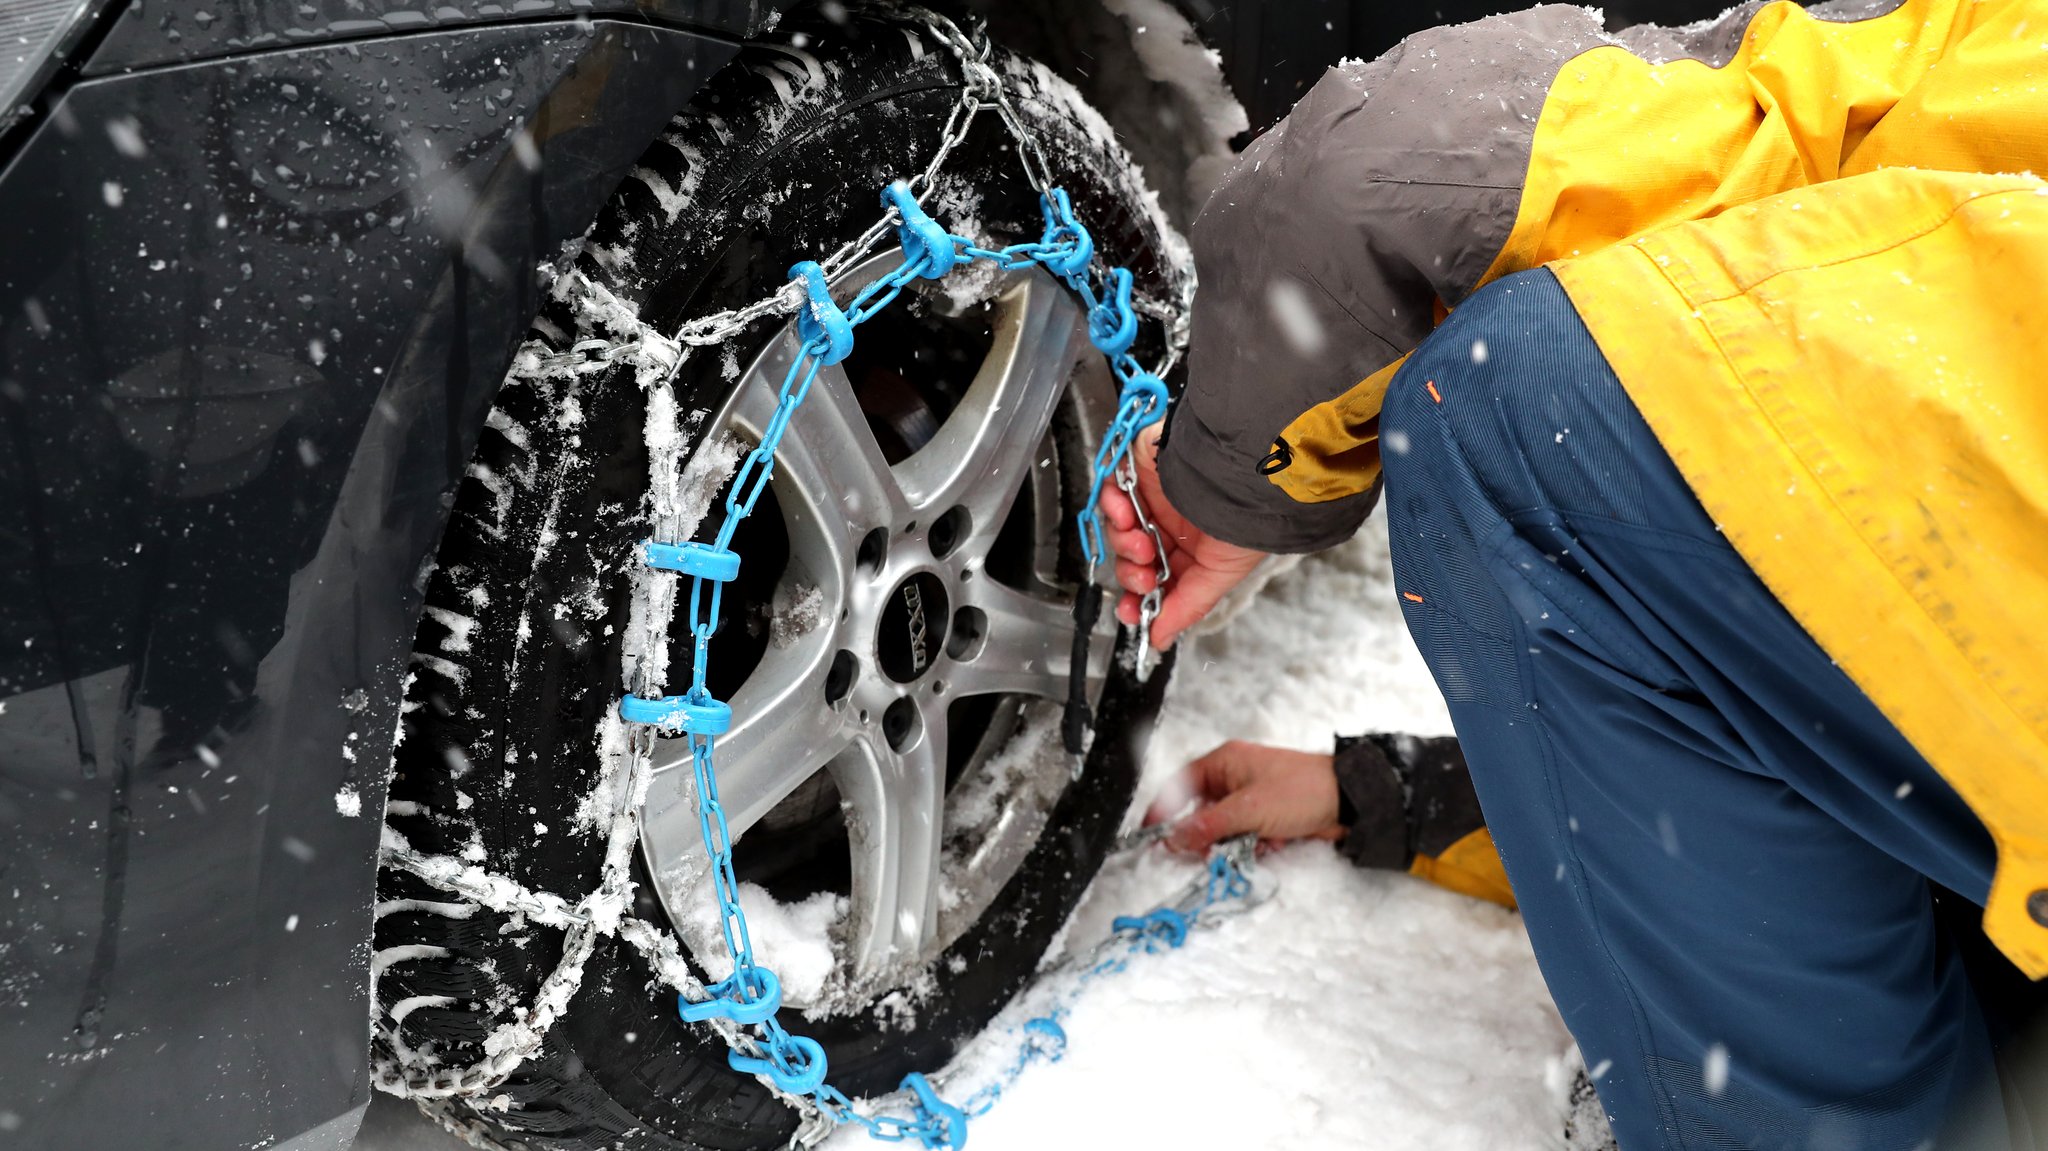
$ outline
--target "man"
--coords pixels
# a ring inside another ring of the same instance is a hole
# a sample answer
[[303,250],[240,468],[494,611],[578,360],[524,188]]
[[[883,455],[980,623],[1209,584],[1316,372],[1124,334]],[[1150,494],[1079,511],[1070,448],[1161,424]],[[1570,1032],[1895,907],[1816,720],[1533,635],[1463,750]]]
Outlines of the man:
[[[2048,1120],[2043,1098],[1996,1098],[1995,1032],[1938,909],[1944,890],[1979,906],[1983,933],[2026,976],[2048,975],[2048,678],[2036,664],[2048,634],[2047,187],[2025,171],[2048,172],[2048,1],[1907,0],[1894,6],[1750,6],[1702,26],[1603,33],[1596,12],[1552,6],[1419,35],[1375,62],[1339,66],[1245,154],[1192,229],[1201,277],[1187,387],[1138,491],[1167,536],[1174,574],[1153,638],[1165,647],[1269,553],[1311,551],[1345,539],[1384,495],[1404,617],[1448,702],[1492,843],[1444,802],[1418,816],[1417,765],[1388,743],[1336,773],[1327,758],[1232,745],[1197,766],[1204,807],[1178,831],[1187,846],[1247,828],[1275,838],[1338,834],[1340,814],[1356,819],[1354,855],[1471,878],[1503,863],[1552,992],[1625,1148],[1914,1148],[1945,1138],[1957,1116],[1996,1120],[1970,1136],[1996,1148]],[[1104,497],[1124,588],[1147,591],[1154,554],[1124,498]]]

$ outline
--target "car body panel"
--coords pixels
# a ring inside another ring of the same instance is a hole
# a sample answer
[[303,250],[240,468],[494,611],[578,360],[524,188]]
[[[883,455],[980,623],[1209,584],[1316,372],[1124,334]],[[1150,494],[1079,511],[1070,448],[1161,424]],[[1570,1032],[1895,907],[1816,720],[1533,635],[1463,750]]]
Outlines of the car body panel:
[[352,39],[510,21],[618,16],[734,36],[758,33],[783,4],[757,0],[457,0],[315,0],[309,3],[280,3],[275,0],[152,0],[127,6],[83,69],[90,76],[329,40]]
[[537,306],[536,267],[582,231],[671,113],[736,50],[730,41],[598,18],[526,23],[304,47],[76,82],[0,173],[0,841],[0,1149],[260,1147],[348,1127],[367,1096],[368,947],[383,790],[423,576],[496,387]]

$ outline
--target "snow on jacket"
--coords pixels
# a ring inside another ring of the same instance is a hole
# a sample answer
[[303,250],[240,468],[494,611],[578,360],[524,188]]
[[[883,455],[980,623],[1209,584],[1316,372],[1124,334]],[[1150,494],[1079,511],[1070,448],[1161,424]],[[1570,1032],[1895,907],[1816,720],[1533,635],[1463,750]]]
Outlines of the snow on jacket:
[[1201,278],[1187,388],[1161,450],[1161,475],[1174,505],[1216,537],[1271,551],[1317,550],[1352,534],[1377,498],[1379,407],[1393,373],[1443,314],[1492,278],[1551,265],[1648,423],[1735,547],[1807,630],[1974,808],[2000,849],[1985,930],[2030,975],[2048,975],[2048,684],[2035,650],[2048,640],[2048,388],[2040,383],[2048,333],[2048,187],[2026,172],[2048,172],[2048,0],[1909,0],[1893,4],[1751,5],[1701,25],[1604,33],[1593,11],[1553,5],[1417,35],[1378,60],[1335,67],[1280,124],[1254,143],[1193,224]]

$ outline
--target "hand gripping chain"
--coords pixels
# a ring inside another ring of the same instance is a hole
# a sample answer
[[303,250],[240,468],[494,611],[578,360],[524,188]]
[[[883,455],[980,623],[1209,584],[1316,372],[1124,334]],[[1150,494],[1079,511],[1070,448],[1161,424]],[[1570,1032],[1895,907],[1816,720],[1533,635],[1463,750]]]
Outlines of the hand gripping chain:
[[[968,1117],[983,1114],[1026,1064],[1062,1051],[1064,1005],[1023,1025],[1022,1048],[1009,1073],[954,1108],[919,1074],[902,1082],[912,1118],[864,1115],[825,1081],[827,1057],[818,1043],[781,1027],[779,981],[755,959],[732,868],[730,832],[718,795],[712,748],[733,715],[707,688],[708,647],[724,586],[738,575],[740,559],[729,544],[771,478],[776,447],[821,369],[851,352],[855,330],[919,278],[937,279],[959,264],[986,259],[1003,270],[1042,266],[1082,298],[1093,344],[1106,355],[1121,389],[1118,408],[1095,459],[1088,501],[1076,518],[1090,575],[1105,557],[1097,506],[1105,481],[1133,492],[1129,455],[1136,433],[1164,417],[1169,395],[1162,381],[1185,345],[1191,278],[1177,279],[1178,298],[1163,304],[1135,295],[1129,270],[1115,267],[1093,278],[1094,243],[1014,107],[988,53],[949,20],[921,9],[903,8],[956,56],[965,88],[923,173],[883,189],[884,214],[870,229],[819,262],[798,262],[781,290],[749,306],[687,322],[669,335],[610,314],[606,321],[624,339],[582,341],[563,354],[523,349],[515,369],[601,372],[620,359],[633,363],[643,387],[667,390],[689,347],[722,344],[763,318],[794,315],[803,351],[782,382],[775,415],[732,481],[724,522],[712,543],[649,540],[637,552],[646,570],[658,577],[639,592],[655,599],[649,639],[665,644],[666,602],[677,576],[690,578],[691,687],[681,695],[663,696],[639,674],[618,713],[630,726],[624,779],[597,889],[573,905],[452,857],[420,854],[392,829],[385,830],[382,860],[470,903],[564,931],[563,956],[527,1006],[485,1040],[486,1059],[468,1068],[446,1069],[404,1046],[394,1025],[379,1027],[394,1056],[376,1066],[379,1087],[426,1102],[490,1091],[539,1050],[545,1035],[575,992],[598,937],[614,933],[645,956],[659,979],[676,989],[682,1019],[711,1027],[727,1043],[732,1067],[756,1076],[806,1117],[793,1142],[811,1146],[839,1123],[858,1123],[879,1139],[938,1148],[964,1145]],[[629,867],[659,730],[690,738],[699,817],[733,974],[708,987],[696,978],[669,932],[623,912],[630,895]],[[924,211],[919,201],[981,111],[994,111],[1012,137],[1026,178],[1039,195],[1046,230],[1038,241],[989,250],[948,232]],[[1214,854],[1206,878],[1165,908],[1118,922],[1116,935],[1092,952],[1080,983],[1122,968],[1132,953],[1178,945],[1203,911],[1227,901],[1248,903],[1248,844]],[[893,232],[905,256],[901,264],[841,306],[829,295],[829,280],[875,250]],[[1140,313],[1165,324],[1168,347],[1155,372],[1130,355]],[[1100,609],[1101,588],[1091,579],[1076,602],[1076,669],[1085,668],[1088,634]],[[1078,670],[1063,730],[1070,750],[1082,750],[1090,720]],[[556,284],[610,303],[610,292],[572,267]],[[495,1145],[481,1129],[439,1109],[441,1119],[477,1146]],[[1157,590],[1147,598],[1138,644],[1145,649]],[[675,522],[656,508],[656,535]],[[1159,583],[1168,575],[1161,548]]]

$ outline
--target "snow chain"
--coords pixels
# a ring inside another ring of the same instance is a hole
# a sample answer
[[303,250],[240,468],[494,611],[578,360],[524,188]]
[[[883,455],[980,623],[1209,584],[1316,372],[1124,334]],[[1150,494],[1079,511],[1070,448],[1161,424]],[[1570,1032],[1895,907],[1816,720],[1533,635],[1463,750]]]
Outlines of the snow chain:
[[[921,1073],[902,1081],[911,1117],[865,1114],[825,1081],[827,1058],[815,1040],[788,1032],[776,1017],[781,991],[774,973],[756,963],[731,864],[731,838],[719,799],[712,747],[733,716],[707,689],[708,650],[724,585],[736,577],[741,563],[729,542],[770,480],[776,446],[822,367],[838,362],[852,350],[854,331],[919,278],[937,280],[955,267],[986,259],[1003,271],[1042,266],[1082,299],[1092,342],[1106,357],[1122,389],[1117,410],[1093,463],[1091,488],[1077,522],[1090,578],[1076,601],[1075,673],[1062,732],[1070,753],[1083,753],[1090,721],[1083,682],[1088,640],[1103,594],[1093,575],[1105,557],[1097,504],[1106,482],[1135,493],[1131,448],[1138,433],[1165,416],[1169,394],[1163,382],[1185,347],[1193,277],[1178,281],[1178,298],[1163,303],[1136,295],[1127,268],[1095,269],[1093,237],[1077,218],[989,59],[990,49],[935,12],[905,9],[959,61],[965,87],[923,172],[883,189],[884,214],[860,236],[819,261],[798,262],[781,290],[748,306],[688,321],[668,336],[633,321],[618,341],[586,340],[561,353],[522,352],[515,369],[598,372],[623,359],[663,405],[688,348],[723,344],[764,318],[794,316],[802,348],[783,381],[775,414],[734,478],[714,543],[689,543],[672,497],[681,468],[682,437],[671,434],[658,446],[650,427],[651,538],[639,547],[635,589],[643,652],[664,653],[680,576],[690,577],[691,687],[682,695],[662,696],[660,657],[638,660],[617,714],[626,724],[623,756],[606,766],[608,787],[624,768],[597,889],[573,904],[450,856],[421,855],[394,829],[384,829],[382,862],[473,904],[564,933],[563,956],[529,1003],[484,1039],[485,1059],[467,1068],[444,1068],[402,1043],[397,1013],[376,1025],[388,1053],[374,1068],[379,1088],[415,1098],[474,1146],[493,1145],[480,1126],[461,1122],[434,1100],[483,1097],[483,1107],[509,1108],[508,1098],[487,1096],[533,1054],[577,990],[598,938],[615,935],[643,953],[658,979],[676,991],[682,1019],[711,1027],[727,1045],[734,1070],[753,1075],[804,1116],[792,1144],[812,1146],[839,1124],[856,1123],[879,1139],[937,1148],[963,1145],[969,1116],[983,1114],[1029,1062],[1060,1055],[1066,1002],[1020,1027],[1020,1050],[1007,1072],[957,1106],[946,1102]],[[710,860],[732,975],[708,987],[692,973],[671,933],[625,913],[631,896],[630,866],[657,739],[665,731],[690,739],[700,828]],[[947,231],[920,206],[948,158],[983,112],[994,112],[1011,136],[1025,178],[1038,194],[1046,229],[1039,240],[991,250]],[[1132,954],[1178,946],[1206,911],[1249,896],[1250,844],[1238,843],[1213,853],[1206,874],[1178,898],[1144,915],[1116,920],[1116,934],[1085,956],[1072,996],[1096,976],[1122,969]],[[899,267],[866,286],[844,308],[831,298],[828,283],[893,237],[905,254]],[[1168,345],[1154,371],[1130,355],[1140,313],[1163,323]],[[561,275],[604,307],[614,331],[632,311],[572,266]],[[1149,629],[1159,603],[1157,589],[1144,599],[1137,638],[1139,675],[1148,674]],[[1157,582],[1169,576],[1161,547]]]

